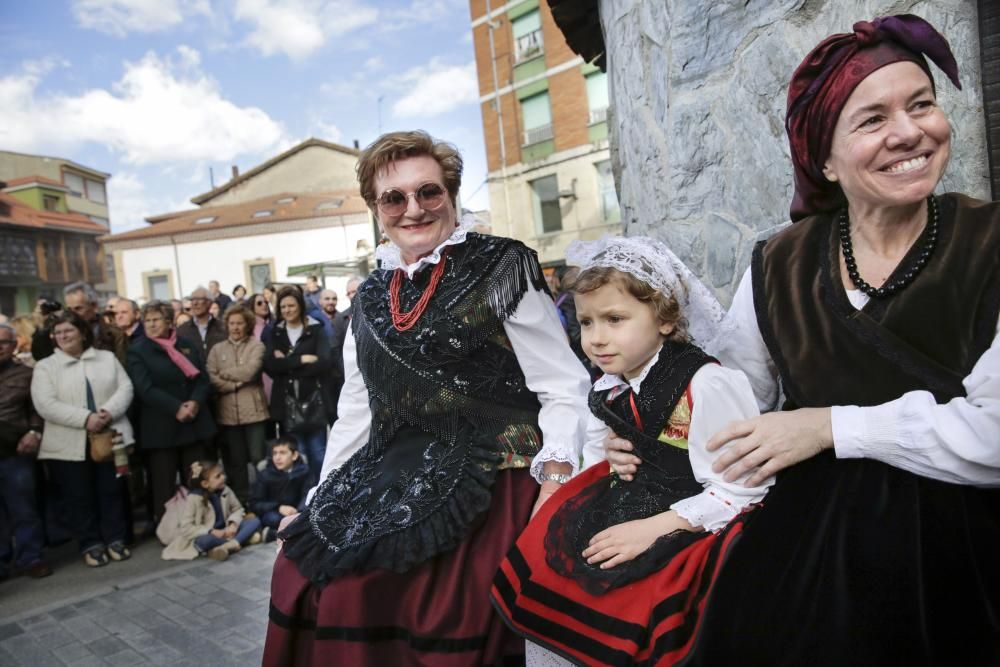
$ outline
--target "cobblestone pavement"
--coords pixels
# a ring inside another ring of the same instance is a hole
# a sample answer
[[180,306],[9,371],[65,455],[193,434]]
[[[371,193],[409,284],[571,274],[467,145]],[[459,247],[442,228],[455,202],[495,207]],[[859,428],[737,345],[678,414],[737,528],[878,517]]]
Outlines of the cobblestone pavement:
[[126,583],[112,590],[12,621],[0,621],[0,665],[40,667],[71,665],[75,667],[144,665],[171,666],[247,666],[260,664],[267,620],[270,576],[275,553],[273,544],[249,547],[220,563],[203,558],[132,585]]

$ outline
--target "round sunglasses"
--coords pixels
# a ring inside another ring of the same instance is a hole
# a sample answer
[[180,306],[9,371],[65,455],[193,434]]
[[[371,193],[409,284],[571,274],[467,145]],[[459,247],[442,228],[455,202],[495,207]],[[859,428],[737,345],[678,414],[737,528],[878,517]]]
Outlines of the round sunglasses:
[[401,216],[407,209],[409,197],[413,197],[420,208],[427,210],[435,210],[443,206],[446,195],[445,189],[437,183],[430,182],[420,185],[413,193],[406,193],[397,188],[388,188],[377,198],[377,206],[380,212],[391,217]]

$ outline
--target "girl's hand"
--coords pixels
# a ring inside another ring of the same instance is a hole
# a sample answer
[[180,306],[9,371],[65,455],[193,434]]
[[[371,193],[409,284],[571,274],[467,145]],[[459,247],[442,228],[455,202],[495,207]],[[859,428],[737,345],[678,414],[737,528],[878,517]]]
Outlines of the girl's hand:
[[226,537],[224,529],[211,529],[210,534],[217,538],[224,539]]
[[678,529],[694,530],[691,525],[672,511],[644,519],[631,521],[613,526],[595,535],[590,541],[590,546],[581,553],[589,564],[601,563],[601,569],[607,569],[635,558],[650,548],[657,539]]
[[620,437],[611,431],[606,437],[603,444],[607,459],[614,470],[623,481],[632,481],[641,461],[638,457],[632,454],[633,446],[630,441]]
[[770,413],[752,419],[733,422],[714,435],[705,446],[710,452],[726,447],[711,468],[716,472],[725,472],[724,479],[728,482],[733,482],[753,471],[743,485],[749,487],[757,486],[781,470],[818,454],[825,449],[833,447],[831,412],[829,408],[804,408],[791,411]]
[[308,354],[304,354],[299,358],[303,364],[308,364],[315,363],[318,359],[317,355]]
[[238,527],[237,524],[229,523],[224,530],[224,539],[232,539],[236,535]]

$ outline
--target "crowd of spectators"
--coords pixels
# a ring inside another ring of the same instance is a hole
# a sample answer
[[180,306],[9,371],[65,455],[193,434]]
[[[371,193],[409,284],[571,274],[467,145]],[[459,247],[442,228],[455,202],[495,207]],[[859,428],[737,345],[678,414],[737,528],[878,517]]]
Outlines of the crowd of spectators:
[[[166,543],[163,558],[192,558],[202,554],[221,561],[248,543],[273,539],[281,518],[298,511],[320,468],[343,377],[342,346],[352,310],[338,310],[338,295],[311,276],[305,285],[268,286],[252,295],[240,284],[227,296],[215,280],[180,299],[139,303],[122,295],[101,300],[88,283],[67,285],[61,300],[39,299],[34,313],[0,318],[0,581],[18,573],[37,578],[53,573],[45,549],[73,538],[86,565],[96,567],[130,558],[133,542],[155,532]],[[348,300],[362,279],[348,281]]]

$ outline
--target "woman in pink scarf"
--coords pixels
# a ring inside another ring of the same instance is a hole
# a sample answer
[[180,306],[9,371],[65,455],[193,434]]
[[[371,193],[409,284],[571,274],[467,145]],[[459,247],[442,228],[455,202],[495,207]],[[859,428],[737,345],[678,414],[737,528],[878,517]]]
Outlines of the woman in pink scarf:
[[131,345],[128,351],[127,369],[134,385],[136,399],[140,401],[138,446],[145,453],[152,491],[153,509],[157,522],[162,515],[164,503],[174,494],[176,473],[180,472],[184,480],[191,463],[203,458],[205,445],[217,430],[207,405],[210,391],[210,385],[198,344],[177,335],[173,325],[173,310],[168,302],[152,301],[142,309],[142,320],[147,335]]

